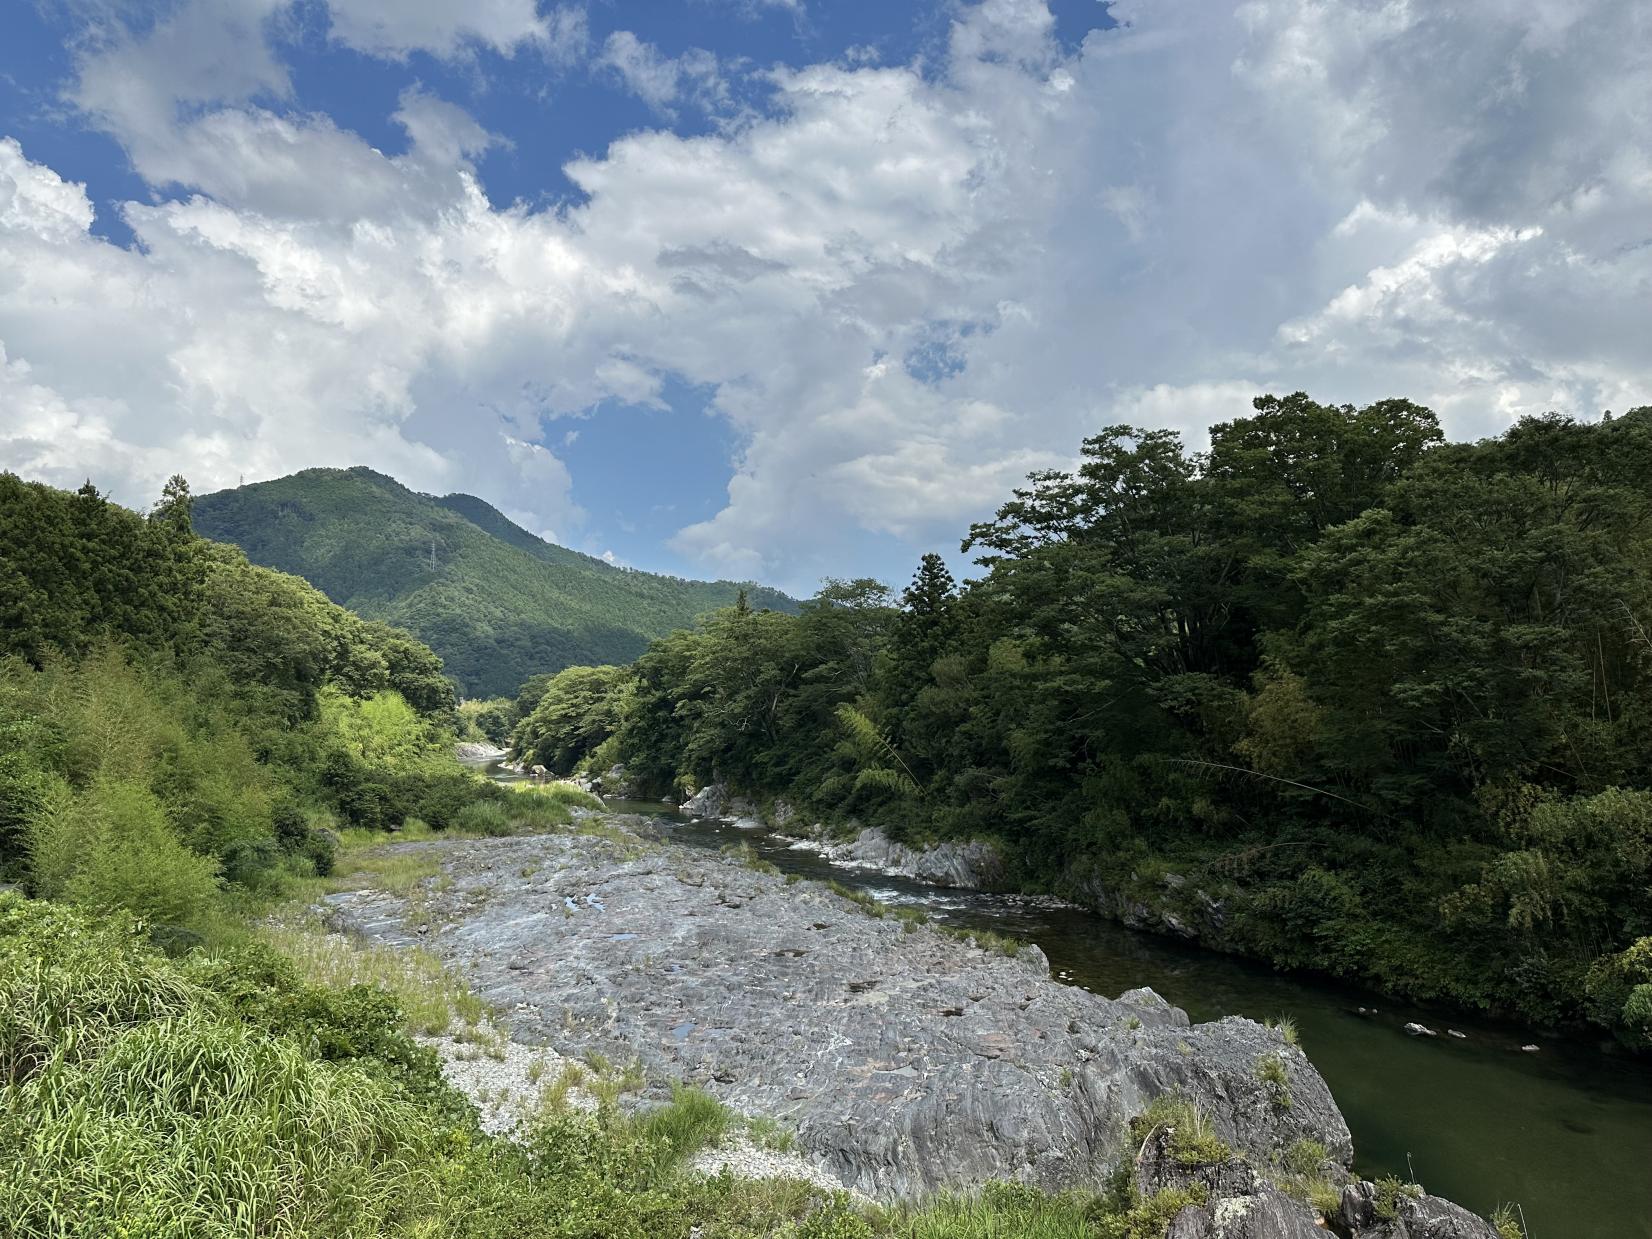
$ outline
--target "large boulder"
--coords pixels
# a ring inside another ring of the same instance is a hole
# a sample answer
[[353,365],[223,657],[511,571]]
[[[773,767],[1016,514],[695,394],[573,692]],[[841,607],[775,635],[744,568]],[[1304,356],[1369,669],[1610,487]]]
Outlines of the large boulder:
[[997,849],[985,841],[943,842],[916,848],[892,840],[879,828],[865,828],[849,842],[821,844],[820,852],[835,863],[909,877],[940,886],[977,890],[999,889],[1005,884],[1006,866]]
[[680,806],[681,812],[691,817],[705,819],[721,818],[730,799],[727,786],[719,783],[712,783],[700,789]]
[[641,793],[636,781],[629,775],[623,764],[614,764],[605,772],[588,781],[591,785],[589,789],[605,797],[624,800],[637,798]]
[[1447,1200],[1390,1182],[1384,1186],[1362,1181],[1347,1186],[1343,1191],[1340,1226],[1358,1239],[1500,1239],[1497,1230],[1487,1221]]
[[1090,910],[1132,928],[1173,936],[1189,941],[1220,942],[1228,913],[1226,904],[1205,890],[1189,883],[1185,877],[1174,873],[1162,875],[1156,887],[1147,891],[1127,892],[1109,885],[1094,873],[1078,872],[1068,874],[1066,885],[1075,900]]
[[1166,1239],[1325,1239],[1315,1211],[1278,1190],[1245,1158],[1231,1153],[1206,1160],[1190,1160],[1180,1133],[1170,1126],[1158,1125],[1148,1133],[1136,1155],[1132,1170],[1132,1182],[1139,1196],[1150,1197],[1167,1190],[1198,1190],[1206,1204],[1185,1206],[1171,1221]]

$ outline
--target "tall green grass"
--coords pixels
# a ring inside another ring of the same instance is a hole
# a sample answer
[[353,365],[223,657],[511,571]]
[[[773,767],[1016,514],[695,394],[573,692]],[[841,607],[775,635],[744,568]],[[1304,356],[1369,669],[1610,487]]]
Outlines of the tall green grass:
[[[377,1235],[418,1196],[422,1165],[436,1156],[446,1136],[415,1096],[374,1061],[328,1061],[319,1056],[316,1034],[287,1036],[244,1019],[228,996],[149,948],[137,923],[118,915],[97,921],[70,909],[0,895],[0,1164],[0,1233],[22,1237],[125,1235],[156,1239],[240,1235]],[[289,1021],[301,1035],[329,1001],[325,995],[296,991]]]
[[518,793],[550,800],[568,807],[599,810],[604,806],[599,798],[572,783],[563,781],[551,781],[543,783],[519,782],[508,785],[512,790]]

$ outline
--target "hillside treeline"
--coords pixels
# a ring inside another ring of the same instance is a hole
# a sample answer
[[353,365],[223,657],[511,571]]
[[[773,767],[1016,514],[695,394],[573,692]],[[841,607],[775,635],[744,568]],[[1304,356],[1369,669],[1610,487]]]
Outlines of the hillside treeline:
[[[699,582],[619,568],[536,537],[475,496],[456,494],[438,498],[413,492],[387,476],[359,467],[346,470],[317,469],[203,496],[195,506],[195,528],[210,538],[237,545],[257,564],[300,575],[343,607],[404,629],[435,650],[466,696],[492,696],[512,690],[531,674],[587,662],[628,661],[645,649],[649,640],[691,623],[700,614],[731,602],[741,586],[733,582]],[[791,608],[785,595],[751,586],[752,595],[779,609]]]
[[513,738],[518,751],[557,770],[621,762],[656,791],[722,781],[755,796],[784,796],[819,821],[877,823],[904,840],[983,836],[999,842],[1025,884],[1115,907],[1126,900],[1172,913],[1210,945],[1370,983],[1390,992],[1558,1022],[1590,1021],[1652,1046],[1652,407],[1586,424],[1556,416],[1522,421],[1494,440],[1446,444],[1432,412],[1403,400],[1334,408],[1298,395],[1256,399],[1252,414],[1212,428],[1209,451],[1189,452],[1174,432],[1114,426],[1085,441],[1077,470],[1039,473],[964,541],[984,573],[960,589],[935,555],[897,599],[874,581],[833,582],[796,617],[735,606],[654,644],[629,670],[576,668],[535,684]]
[[349,613],[297,578],[253,566],[237,551],[193,535],[187,486],[178,478],[147,517],[106,501],[91,484],[71,494],[0,473],[0,878],[20,881],[33,893],[100,908],[125,907],[160,925],[193,933],[214,915],[225,892],[267,886],[295,873],[327,872],[340,829],[399,827],[409,815],[441,827],[476,797],[475,785],[449,754],[455,693],[434,653],[407,634]]

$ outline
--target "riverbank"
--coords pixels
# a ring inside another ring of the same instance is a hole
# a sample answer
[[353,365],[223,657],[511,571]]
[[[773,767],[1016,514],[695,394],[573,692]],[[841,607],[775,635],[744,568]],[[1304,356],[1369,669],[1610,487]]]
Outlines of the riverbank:
[[[736,794],[723,784],[710,784],[682,804],[679,811],[689,818],[764,831],[796,848],[816,854],[835,866],[912,880],[961,891],[1009,895],[1077,909],[1131,929],[1341,985],[1368,989],[1372,1007],[1434,1003],[1429,1025],[1414,1030],[1419,1036],[1452,1035],[1450,1023],[1491,1019],[1510,1029],[1524,1028],[1523,1050],[1540,1052],[1539,1042],[1564,1037],[1580,1044],[1600,1044],[1599,1031],[1580,1020],[1570,1025],[1539,1026],[1511,1011],[1472,1010],[1447,998],[1381,986],[1379,979],[1274,959],[1250,949],[1234,935],[1234,925],[1246,919],[1245,899],[1222,883],[1161,867],[1149,878],[1118,883],[1103,880],[1094,864],[1080,858],[1053,883],[1031,883],[996,843],[987,839],[943,840],[910,844],[893,839],[884,829],[855,821],[812,821],[783,797],[755,798]],[[1610,1049],[1648,1062],[1648,1058],[1618,1044]]]
[[[1289,1015],[1328,1082],[1355,1137],[1359,1167],[1365,1178],[1416,1177],[1434,1191],[1487,1213],[1508,1200],[1520,1200],[1533,1235],[1565,1235],[1569,1239],[1652,1239],[1652,1185],[1644,1173],[1652,1143],[1652,1072],[1634,1060],[1561,1040],[1541,1039],[1542,1053],[1523,1053],[1531,1030],[1390,1001],[1365,990],[1320,978],[1277,971],[1262,963],[1202,949],[1177,937],[1139,932],[1048,897],[976,893],[839,863],[772,832],[715,821],[694,821],[653,809],[670,838],[714,851],[735,842],[792,875],[837,883],[959,929],[979,929],[1039,943],[1059,980],[1106,995],[1147,984],[1200,1021],[1237,1013],[1261,1020]],[[1403,1025],[1418,1020],[1443,1032],[1436,1038],[1406,1036]]]
[[[1036,947],[1009,957],[804,883],[654,840],[641,821],[604,817],[591,834],[401,846],[439,862],[443,875],[415,896],[365,890],[334,895],[327,903],[338,923],[385,945],[418,945],[464,973],[481,997],[506,1016],[514,1039],[574,1058],[635,1059],[656,1094],[666,1080],[695,1084],[739,1111],[784,1122],[801,1152],[837,1181],[875,1198],[894,1199],[1010,1178],[1055,1191],[1133,1173],[1140,1138],[1128,1121],[1169,1095],[1194,1103],[1215,1138],[1243,1157],[1253,1176],[1214,1174],[1203,1195],[1250,1201],[1243,1208],[1313,1226],[1307,1204],[1279,1204],[1275,1180],[1294,1173],[1299,1196],[1316,1186],[1321,1204],[1350,1179],[1348,1130],[1317,1073],[1283,1033],[1242,1019],[1199,1024],[1146,990],[1111,1000],[1053,982]],[[1441,1234],[1494,1234],[1483,1225]],[[1150,1194],[1168,1186],[1146,1170]]]

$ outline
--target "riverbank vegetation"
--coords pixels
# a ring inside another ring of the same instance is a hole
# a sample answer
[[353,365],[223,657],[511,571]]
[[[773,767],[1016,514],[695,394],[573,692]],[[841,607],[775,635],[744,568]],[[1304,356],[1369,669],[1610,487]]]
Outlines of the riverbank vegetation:
[[941,558],[929,555],[899,599],[874,581],[832,582],[796,616],[737,605],[657,642],[626,672],[577,668],[544,682],[513,733],[516,750],[561,772],[618,762],[653,791],[724,782],[756,798],[783,797],[812,820],[877,824],[899,840],[993,839],[1028,887],[1052,889],[1112,912],[1131,906],[1173,916],[1209,945],[1353,979],[1402,995],[1512,1013],[1544,1023],[1590,1023],[1652,1049],[1652,489],[1652,408],[1586,425],[1557,417],[1524,420],[1496,440],[1447,445],[1432,412],[1398,399],[1359,408],[1320,405],[1301,395],[1258,398],[1252,414],[1212,428],[1209,450],[1190,453],[1172,431],[1111,427],[1085,442],[1077,470],[1039,473],[964,541],[983,574],[959,589]]

